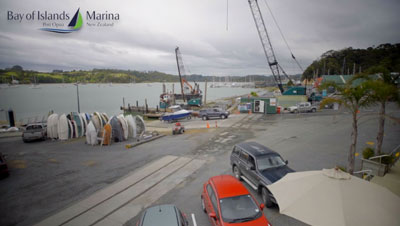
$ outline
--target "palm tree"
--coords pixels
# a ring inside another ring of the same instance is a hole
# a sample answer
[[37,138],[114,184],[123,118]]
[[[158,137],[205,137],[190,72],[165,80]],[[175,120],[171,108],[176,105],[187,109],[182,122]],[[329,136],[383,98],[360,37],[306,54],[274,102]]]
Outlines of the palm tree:
[[372,99],[380,105],[379,114],[379,122],[378,127],[377,142],[375,150],[375,155],[380,155],[382,151],[382,147],[384,135],[384,131],[386,111],[386,105],[388,101],[394,100],[400,103],[400,92],[394,83],[389,71],[385,68],[381,66],[377,66],[372,68],[367,71],[368,74],[373,74],[380,73],[380,78],[376,80],[370,80],[365,83],[366,87],[370,90]]
[[340,93],[338,96],[325,98],[320,105],[323,106],[335,102],[340,104],[344,106],[349,109],[352,115],[352,126],[351,143],[348,155],[348,160],[347,169],[348,173],[353,174],[354,170],[355,160],[355,154],[357,142],[358,132],[358,114],[360,109],[368,106],[372,104],[373,100],[369,94],[370,92],[364,81],[358,85],[353,82],[360,78],[360,76],[355,76],[346,82],[344,86],[340,86],[334,82],[325,82],[321,85],[319,89],[326,89],[330,87],[335,87],[336,91]]

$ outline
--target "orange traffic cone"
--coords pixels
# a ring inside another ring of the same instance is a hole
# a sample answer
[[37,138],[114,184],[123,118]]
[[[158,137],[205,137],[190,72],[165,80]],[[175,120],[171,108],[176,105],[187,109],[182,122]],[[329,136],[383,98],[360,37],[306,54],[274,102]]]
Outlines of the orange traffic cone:
[[206,126],[209,130],[210,127],[209,122],[207,122],[207,126]]
[[248,114],[252,114],[251,109],[250,111],[249,109]]

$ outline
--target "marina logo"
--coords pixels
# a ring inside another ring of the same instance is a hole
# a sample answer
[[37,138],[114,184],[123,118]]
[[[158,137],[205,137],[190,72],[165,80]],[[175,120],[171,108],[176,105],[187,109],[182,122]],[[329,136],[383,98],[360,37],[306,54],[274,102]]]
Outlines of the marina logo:
[[50,32],[61,33],[68,33],[79,30],[82,26],[83,21],[82,16],[78,9],[68,25],[68,29],[49,28],[39,28],[42,30]]
[[[79,8],[78,9],[70,21],[71,15],[65,11],[59,12],[55,12],[43,11],[35,10],[31,12],[25,13],[16,12],[12,11],[7,11],[7,20],[20,23],[23,21],[38,21],[42,22],[42,26],[39,30],[56,33],[69,33],[77,31],[81,29],[84,23],[83,19],[84,20]],[[111,13],[107,11],[100,12],[92,10],[94,11],[86,11],[85,24],[89,27],[114,27],[114,22],[119,21],[120,17],[119,13]],[[66,26],[67,22],[69,24]]]

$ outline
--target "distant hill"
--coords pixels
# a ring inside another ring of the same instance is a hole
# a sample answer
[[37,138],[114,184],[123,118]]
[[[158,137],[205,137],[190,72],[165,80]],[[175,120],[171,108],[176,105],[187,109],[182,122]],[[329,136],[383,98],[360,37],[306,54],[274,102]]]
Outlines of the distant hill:
[[[12,79],[18,80],[22,84],[28,84],[36,82],[39,83],[73,83],[77,82],[92,83],[126,83],[171,82],[179,82],[179,76],[165,73],[156,71],[143,71],[129,70],[107,69],[95,69],[87,71],[80,70],[78,71],[71,71],[53,70],[53,72],[40,72],[28,70],[23,70],[22,66],[16,65],[11,68],[0,69],[0,83],[11,83]],[[209,82],[234,82],[265,81],[273,84],[273,76],[258,75],[236,76],[206,76],[193,74],[186,76],[186,79],[191,82],[203,82],[207,80]],[[298,79],[301,75],[296,75],[292,77]]]
[[382,44],[376,47],[370,47],[366,49],[354,49],[351,47],[337,51],[333,50],[330,50],[321,55],[321,57],[308,66],[304,72],[303,77],[311,78],[315,75],[317,76],[326,75],[353,74],[353,70],[355,65],[355,73],[358,73],[360,69],[364,71],[371,67],[380,65],[385,67],[392,72],[400,72],[400,43],[396,44]]
[[96,83],[129,83],[134,82],[138,83],[147,82],[175,82],[179,81],[178,76],[177,76],[156,71],[147,71],[143,72],[139,71],[104,69],[94,69],[90,71],[81,71],[83,70],[75,71],[67,71],[55,70],[52,72],[42,72],[22,70],[21,66],[17,65],[10,69],[0,70],[0,83],[10,83],[13,78],[20,81],[20,83],[25,84],[33,83],[36,79],[36,83],[73,83],[77,82]]

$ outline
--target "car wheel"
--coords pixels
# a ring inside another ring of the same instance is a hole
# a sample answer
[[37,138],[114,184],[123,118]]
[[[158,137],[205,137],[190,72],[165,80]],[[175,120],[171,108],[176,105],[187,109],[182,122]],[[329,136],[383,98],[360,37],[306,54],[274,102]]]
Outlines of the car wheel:
[[221,119],[225,119],[226,117],[226,116],[222,114],[220,117]]
[[201,195],[201,202],[202,208],[205,214],[206,213],[207,213],[206,207],[205,206],[204,199]]
[[273,204],[269,196],[267,189],[264,186],[261,191],[262,199],[264,203],[267,208],[271,208],[273,205]]
[[189,121],[191,118],[190,114],[187,118]]
[[316,109],[314,108],[312,108],[311,112],[314,113],[316,112]]
[[238,179],[240,182],[241,178],[241,173],[238,167],[236,166],[233,167],[233,172],[237,180]]
[[207,120],[207,116],[202,116],[202,120]]

